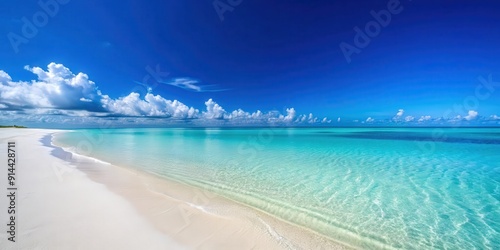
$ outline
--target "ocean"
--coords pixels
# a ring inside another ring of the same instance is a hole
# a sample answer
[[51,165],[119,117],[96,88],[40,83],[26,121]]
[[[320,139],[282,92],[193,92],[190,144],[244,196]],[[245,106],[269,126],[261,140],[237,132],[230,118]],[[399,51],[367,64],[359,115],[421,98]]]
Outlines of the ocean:
[[139,128],[135,129],[95,129],[77,130],[57,135],[54,139],[55,143],[77,153],[117,165],[141,170],[209,190],[297,225],[308,228],[330,238],[356,248],[377,249],[500,249],[500,128],[219,128]]

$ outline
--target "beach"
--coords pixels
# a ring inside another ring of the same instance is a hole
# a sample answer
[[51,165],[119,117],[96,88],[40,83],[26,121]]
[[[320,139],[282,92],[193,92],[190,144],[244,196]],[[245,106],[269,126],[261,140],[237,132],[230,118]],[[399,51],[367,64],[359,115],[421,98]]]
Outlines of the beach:
[[[72,130],[11,129],[0,129],[0,186],[6,191],[0,200],[0,223],[4,227],[0,232],[0,249],[293,249],[494,249],[499,245],[498,204],[500,131],[495,128],[252,128],[233,129],[191,128],[83,129]],[[8,159],[15,159],[15,174],[11,173]]]
[[[0,129],[0,159],[6,163],[7,142],[15,141],[17,162],[16,169],[17,194],[16,207],[16,225],[15,242],[8,241],[9,234],[3,228],[0,232],[0,249],[7,249],[344,249],[348,247],[304,228],[285,222],[256,209],[251,208],[203,189],[191,186],[134,169],[117,166],[91,158],[68,153],[59,148],[48,145],[50,134],[64,132],[55,130],[37,129]],[[7,195],[0,198],[0,218],[3,226],[7,229],[8,218],[7,209],[9,201]],[[7,166],[2,166],[0,172],[0,186],[7,191]]]

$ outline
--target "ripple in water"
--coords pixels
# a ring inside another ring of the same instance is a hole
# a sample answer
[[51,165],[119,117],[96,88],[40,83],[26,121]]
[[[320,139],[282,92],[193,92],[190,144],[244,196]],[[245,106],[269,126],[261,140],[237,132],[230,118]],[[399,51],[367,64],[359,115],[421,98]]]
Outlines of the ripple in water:
[[[104,138],[98,143],[94,143],[92,152],[78,152],[112,163],[150,171],[196,186],[204,187],[238,201],[260,209],[290,222],[307,227],[324,235],[356,247],[370,249],[498,249],[500,242],[500,129],[483,128],[471,129],[440,129],[441,137],[435,138],[434,129],[405,129],[401,128],[367,129],[355,128],[309,129],[148,129],[82,130],[57,136],[57,143],[76,146],[80,142],[99,134]],[[422,141],[432,144],[431,150],[419,146]]]

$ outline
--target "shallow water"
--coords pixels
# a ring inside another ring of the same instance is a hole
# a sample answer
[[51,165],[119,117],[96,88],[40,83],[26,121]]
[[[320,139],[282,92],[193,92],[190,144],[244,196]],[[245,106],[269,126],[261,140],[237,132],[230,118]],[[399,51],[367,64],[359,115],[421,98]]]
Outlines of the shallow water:
[[105,129],[79,130],[58,135],[55,144],[71,147],[74,152],[93,157],[113,164],[137,168],[211,190],[237,201],[244,203],[352,246],[363,248],[446,249],[497,249],[500,245],[500,129],[492,128],[266,128],[262,129]]

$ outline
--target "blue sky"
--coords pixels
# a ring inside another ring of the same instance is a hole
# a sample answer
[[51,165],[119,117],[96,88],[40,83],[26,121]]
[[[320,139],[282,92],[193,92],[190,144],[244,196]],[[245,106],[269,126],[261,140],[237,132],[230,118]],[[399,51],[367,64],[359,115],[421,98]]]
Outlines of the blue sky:
[[[359,1],[305,0],[273,1],[249,0],[183,1],[119,1],[43,0],[38,1],[4,1],[0,6],[0,32],[3,36],[0,46],[0,123],[16,123],[34,126],[59,126],[64,123],[95,125],[101,119],[116,119],[120,122],[133,124],[228,124],[341,125],[364,124],[499,124],[500,106],[500,5],[497,1],[399,1],[393,0]],[[350,53],[343,52],[341,44],[350,46]]]

